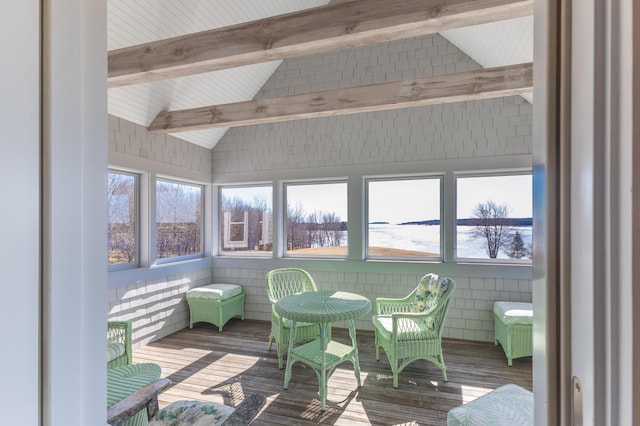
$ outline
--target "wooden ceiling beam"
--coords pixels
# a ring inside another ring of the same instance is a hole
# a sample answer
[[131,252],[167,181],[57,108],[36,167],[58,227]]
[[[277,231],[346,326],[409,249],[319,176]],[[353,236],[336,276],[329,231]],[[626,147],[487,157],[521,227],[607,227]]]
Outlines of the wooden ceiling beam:
[[115,87],[183,76],[252,64],[337,50],[434,33],[446,30],[531,15],[533,11],[533,0],[351,0],[332,3],[327,5],[245,23],[114,50],[108,53],[108,87]]
[[159,113],[148,128],[151,133],[174,133],[214,128],[224,128],[348,114],[482,99],[521,94],[531,92],[533,87],[533,63],[522,64],[405,80],[308,93],[275,98],[264,99]]

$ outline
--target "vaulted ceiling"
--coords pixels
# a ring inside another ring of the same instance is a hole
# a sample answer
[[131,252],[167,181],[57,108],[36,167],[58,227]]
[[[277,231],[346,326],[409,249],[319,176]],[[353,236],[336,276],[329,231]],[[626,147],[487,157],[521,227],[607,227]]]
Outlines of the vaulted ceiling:
[[[505,67],[514,64],[531,63],[533,55],[533,33],[532,0],[340,0],[330,3],[325,0],[136,0],[108,0],[109,91],[107,108],[111,114],[207,148],[213,148],[231,126],[243,125],[363,111],[513,94],[521,94],[531,102],[531,66]],[[388,94],[384,100],[372,100],[363,94],[372,90],[355,87],[345,90],[250,102],[285,58],[426,34],[439,33],[487,70],[487,74],[463,73],[450,79],[429,79],[387,83],[375,89]],[[445,96],[444,87],[462,97]]]

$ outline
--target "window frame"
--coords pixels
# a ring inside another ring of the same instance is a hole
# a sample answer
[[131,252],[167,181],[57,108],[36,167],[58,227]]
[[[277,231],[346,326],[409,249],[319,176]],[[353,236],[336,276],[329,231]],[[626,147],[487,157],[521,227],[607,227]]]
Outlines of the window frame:
[[[152,264],[157,265],[161,265],[188,260],[204,258],[205,254],[205,232],[206,228],[205,193],[207,186],[201,183],[191,181],[162,175],[157,175],[150,186],[150,189],[153,194],[153,210],[148,219],[152,229],[150,233],[150,247],[153,251],[152,260]],[[173,184],[189,186],[200,188],[200,212],[199,249],[198,253],[189,254],[177,256],[161,258],[158,257],[157,248],[158,243],[157,238],[158,234],[157,225],[158,206],[157,193],[159,181]]]
[[[431,263],[442,263],[444,259],[444,244],[445,240],[444,231],[445,214],[444,207],[444,185],[445,177],[444,173],[426,173],[424,174],[399,175],[369,176],[364,177],[364,202],[363,206],[364,220],[364,233],[363,237],[364,251],[364,260],[371,260],[424,262]],[[372,182],[385,182],[409,180],[438,180],[440,221],[439,226],[439,256],[389,256],[371,255],[369,251],[369,227],[370,223],[369,214],[370,189],[369,184]]]
[[[334,259],[343,260],[348,259],[349,255],[350,236],[348,231],[349,227],[349,178],[335,178],[334,179],[292,180],[282,181],[282,198],[281,200],[282,216],[281,226],[282,232],[281,236],[282,258],[318,259],[322,260],[327,259]],[[288,233],[289,229],[288,222],[288,211],[287,207],[288,201],[288,188],[292,186],[317,185],[324,185],[326,184],[344,184],[346,187],[345,191],[346,199],[347,216],[346,220],[347,226],[346,253],[342,255],[337,254],[333,255],[323,254],[300,254],[290,253],[288,249]]]
[[[135,242],[134,247],[135,261],[133,262],[113,264],[114,265],[109,264],[107,258],[108,272],[112,272],[138,268],[141,264],[141,217],[141,200],[140,202],[141,182],[142,178],[141,173],[123,170],[118,168],[108,167],[107,172],[107,188],[109,185],[109,174],[116,174],[134,177],[134,194],[133,198],[135,214],[133,215],[135,220],[134,229],[134,236]],[[107,226],[110,225],[109,217],[107,217]],[[107,230],[107,234],[109,235],[109,230]],[[106,237],[109,241],[109,236]],[[109,251],[108,246],[106,251]]]
[[[533,180],[533,170],[529,168],[527,169],[515,169],[503,170],[481,171],[461,171],[453,173],[453,235],[453,250],[454,248],[453,262],[460,264],[466,263],[471,264],[487,264],[496,265],[503,264],[530,266],[534,263],[532,258],[523,259],[503,258],[490,258],[462,257],[458,255],[458,182],[459,179],[470,178],[485,178],[515,176],[530,176]],[[531,238],[533,238],[533,221],[531,227]],[[531,219],[533,218],[533,208],[532,206]],[[533,194],[533,184],[531,187],[531,194]]]

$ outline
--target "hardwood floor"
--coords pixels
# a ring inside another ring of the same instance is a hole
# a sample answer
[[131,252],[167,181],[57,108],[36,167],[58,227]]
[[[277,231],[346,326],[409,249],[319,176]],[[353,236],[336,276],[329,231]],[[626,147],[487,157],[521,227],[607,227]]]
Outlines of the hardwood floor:
[[[317,395],[318,387],[317,377],[311,369],[299,363],[294,364],[289,389],[283,390],[284,370],[279,370],[275,347],[268,352],[269,322],[232,319],[220,334],[215,326],[200,323],[192,329],[187,328],[134,351],[133,363],[154,362],[162,367],[162,376],[172,379],[173,386],[159,396],[160,408],[178,399],[190,399],[217,402],[235,406],[249,393],[261,391],[267,398],[267,403],[253,424],[258,425],[297,425],[320,424],[351,425],[445,425],[448,410],[478,397],[503,384],[514,383],[528,389],[532,389],[532,363],[530,357],[515,359],[513,367],[509,367],[501,347],[493,344],[456,340],[445,340],[443,347],[449,382],[443,382],[440,370],[429,362],[417,361],[406,368],[399,376],[399,389],[392,388],[392,376],[386,356],[382,351],[379,363],[375,361],[374,336],[372,331],[358,331],[357,336],[361,373],[362,387],[357,389],[352,363],[346,362],[337,367],[329,379],[327,409],[322,413]],[[348,330],[333,328],[333,338],[348,343]]]

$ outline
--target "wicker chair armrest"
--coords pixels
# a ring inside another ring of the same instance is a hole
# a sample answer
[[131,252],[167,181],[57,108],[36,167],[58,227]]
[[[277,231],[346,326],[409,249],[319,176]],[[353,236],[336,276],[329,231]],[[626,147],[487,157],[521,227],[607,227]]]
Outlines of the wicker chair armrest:
[[384,315],[391,314],[395,312],[406,312],[410,311],[415,295],[415,290],[407,296],[402,298],[376,298],[375,303],[375,313],[378,315]]
[[171,381],[166,378],[158,379],[138,390],[132,394],[108,408],[107,415],[107,423],[113,426],[121,426],[130,418],[142,409],[146,408],[148,416],[151,419],[158,411],[158,394],[166,389],[171,385]]
[[222,426],[245,426],[250,424],[260,411],[266,402],[266,397],[260,393],[254,393],[249,395],[235,408],[233,413],[222,423]]

